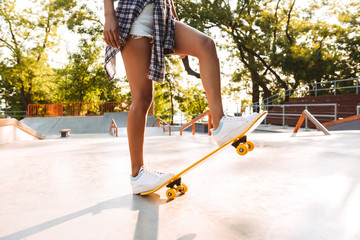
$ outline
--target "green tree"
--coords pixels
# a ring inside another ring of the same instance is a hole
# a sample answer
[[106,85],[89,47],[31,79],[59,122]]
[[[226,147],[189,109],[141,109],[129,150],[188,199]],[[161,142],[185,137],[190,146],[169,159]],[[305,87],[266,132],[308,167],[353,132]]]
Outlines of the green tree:
[[[325,22],[325,21],[312,18],[319,9],[324,9],[325,3],[319,5],[314,2],[305,11],[302,9],[295,11],[295,0],[290,3],[291,5],[285,16],[283,31],[274,38],[273,50],[270,54],[270,58],[273,65],[279,69],[279,73],[285,75],[289,80],[287,81],[293,83],[289,89],[291,94],[302,83],[307,83],[320,82],[332,75],[336,71],[335,62],[337,57],[335,53],[335,48],[334,44],[338,33],[338,26]],[[285,90],[288,90],[285,84],[278,86]]]
[[159,117],[164,117],[168,115],[170,116],[170,124],[173,124],[173,117],[176,113],[176,107],[178,99],[179,101],[179,96],[181,89],[179,82],[181,78],[180,74],[183,69],[182,69],[179,58],[174,56],[166,56],[165,60],[166,66],[166,72],[164,81],[160,83],[155,83],[155,95],[154,99],[155,103],[155,115]]
[[338,58],[336,64],[339,67],[336,72],[334,78],[360,78],[360,3],[355,1],[346,5],[338,6],[332,6],[335,12],[342,27],[339,27],[338,36],[336,41],[337,51]]
[[187,114],[193,116],[203,113],[207,109],[208,105],[205,92],[202,88],[201,84],[199,83],[194,86],[184,89],[181,93],[181,97],[179,100],[179,108],[182,112]]
[[117,101],[121,90],[117,85],[117,81],[113,81],[109,82],[103,69],[103,65],[99,60],[99,56],[102,49],[94,42],[89,42],[85,39],[82,39],[79,44],[78,51],[70,54],[69,57],[69,62],[66,67],[57,71],[59,76],[58,81],[58,86],[59,98],[56,100],[63,102],[89,102],[112,101]]
[[251,80],[253,102],[258,102],[262,91],[265,98],[281,90],[288,90],[292,91],[301,83],[306,82],[319,81],[335,71],[334,64],[335,60],[333,46],[337,32],[337,28],[323,21],[312,21],[312,16],[316,10],[324,6],[314,4],[306,9],[298,9],[295,0],[241,0],[235,1],[209,0],[195,1],[185,0],[178,2],[177,7],[180,18],[188,24],[209,34],[215,29],[219,29],[223,38],[229,40],[221,46],[229,51],[233,60],[240,61],[239,68],[233,75],[233,81],[237,82]]
[[3,53],[1,60],[1,68],[0,93],[2,97],[7,103],[8,108],[15,110],[27,110],[28,104],[35,102],[48,101],[51,97],[53,92],[52,90],[54,82],[49,81],[49,76],[53,74],[52,70],[47,62],[48,58],[46,50],[52,48],[57,42],[57,29],[65,20],[65,12],[69,10],[77,3],[73,1],[56,0],[54,1],[34,1],[41,10],[37,11],[28,8],[22,9],[16,5],[16,1],[12,0],[8,1],[0,0],[0,21],[1,25],[0,34],[0,48]]
[[125,85],[121,86],[121,82],[127,82],[126,78],[120,81],[117,78],[109,82],[103,68],[103,52],[105,45],[102,34],[103,32],[103,25],[96,15],[96,13],[83,4],[73,11],[66,22],[68,29],[82,38],[78,41],[78,47],[77,51],[68,54],[69,63],[66,64],[64,68],[57,71],[60,79],[58,89],[60,97],[59,101],[80,102],[124,101],[130,101],[130,91],[124,93]]
[[[174,123],[173,116],[180,111],[181,113],[192,116],[197,115],[205,111],[208,106],[206,97],[205,92],[202,88],[201,83],[195,84],[189,84],[189,79],[187,84],[184,83],[180,85],[180,81],[184,81],[184,78],[180,74],[185,71],[181,65],[181,60],[176,56],[168,56],[165,58],[166,64],[166,68],[167,70],[164,81],[160,83],[155,83],[155,113],[157,117],[162,117],[165,121],[168,115],[170,116],[169,123],[172,124]],[[190,85],[192,86],[185,86]]]

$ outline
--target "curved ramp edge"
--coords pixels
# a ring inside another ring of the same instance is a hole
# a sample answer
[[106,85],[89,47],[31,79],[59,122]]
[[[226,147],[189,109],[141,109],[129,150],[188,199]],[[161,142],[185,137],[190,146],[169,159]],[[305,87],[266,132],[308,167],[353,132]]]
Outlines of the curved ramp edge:
[[42,140],[46,138],[46,136],[40,134],[23,123],[19,121],[16,119],[0,119],[0,132],[3,127],[10,127],[12,126],[30,135],[35,138]]
[[330,130],[360,130],[360,115],[356,115],[349,117],[332,121],[330,122],[325,123],[322,125],[326,127]]

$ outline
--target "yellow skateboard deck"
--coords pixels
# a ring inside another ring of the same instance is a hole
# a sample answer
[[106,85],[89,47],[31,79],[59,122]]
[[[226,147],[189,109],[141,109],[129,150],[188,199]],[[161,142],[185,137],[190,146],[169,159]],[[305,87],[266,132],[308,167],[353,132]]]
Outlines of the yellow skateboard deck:
[[253,142],[247,141],[246,137],[247,133],[250,133],[258,127],[265,118],[269,112],[265,111],[259,115],[249,127],[242,133],[236,137],[230,140],[224,144],[202,158],[180,172],[173,177],[169,180],[158,187],[150,191],[140,193],[140,195],[148,195],[157,191],[165,186],[169,188],[166,193],[168,199],[174,199],[177,195],[177,193],[184,194],[187,190],[187,186],[183,183],[181,183],[181,176],[199,164],[208,159],[216,153],[223,149],[230,144],[235,147],[238,154],[240,155],[244,155],[253,150],[255,146]]

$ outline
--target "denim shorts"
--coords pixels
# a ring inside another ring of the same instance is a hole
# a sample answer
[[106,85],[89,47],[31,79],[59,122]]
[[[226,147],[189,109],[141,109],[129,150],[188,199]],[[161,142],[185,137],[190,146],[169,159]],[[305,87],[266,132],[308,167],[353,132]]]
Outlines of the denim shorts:
[[153,30],[154,26],[153,13],[154,3],[149,3],[149,4],[145,6],[143,10],[140,14],[135,20],[131,28],[130,33],[135,39],[143,37],[148,37],[152,39],[153,37]]

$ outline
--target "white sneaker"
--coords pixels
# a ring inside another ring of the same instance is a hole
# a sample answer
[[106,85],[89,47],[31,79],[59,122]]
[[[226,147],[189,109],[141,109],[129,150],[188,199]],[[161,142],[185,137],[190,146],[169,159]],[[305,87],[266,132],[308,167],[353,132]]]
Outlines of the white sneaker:
[[152,170],[142,166],[139,171],[138,175],[135,177],[131,177],[130,175],[131,185],[133,190],[133,194],[140,194],[140,193],[152,190],[156,188],[170,179],[175,175],[171,173],[164,173]]
[[218,127],[215,131],[211,130],[212,134],[213,137],[219,147],[244,132],[256,119],[259,115],[259,113],[254,113],[249,116],[245,117],[229,117],[225,116],[221,119]]

